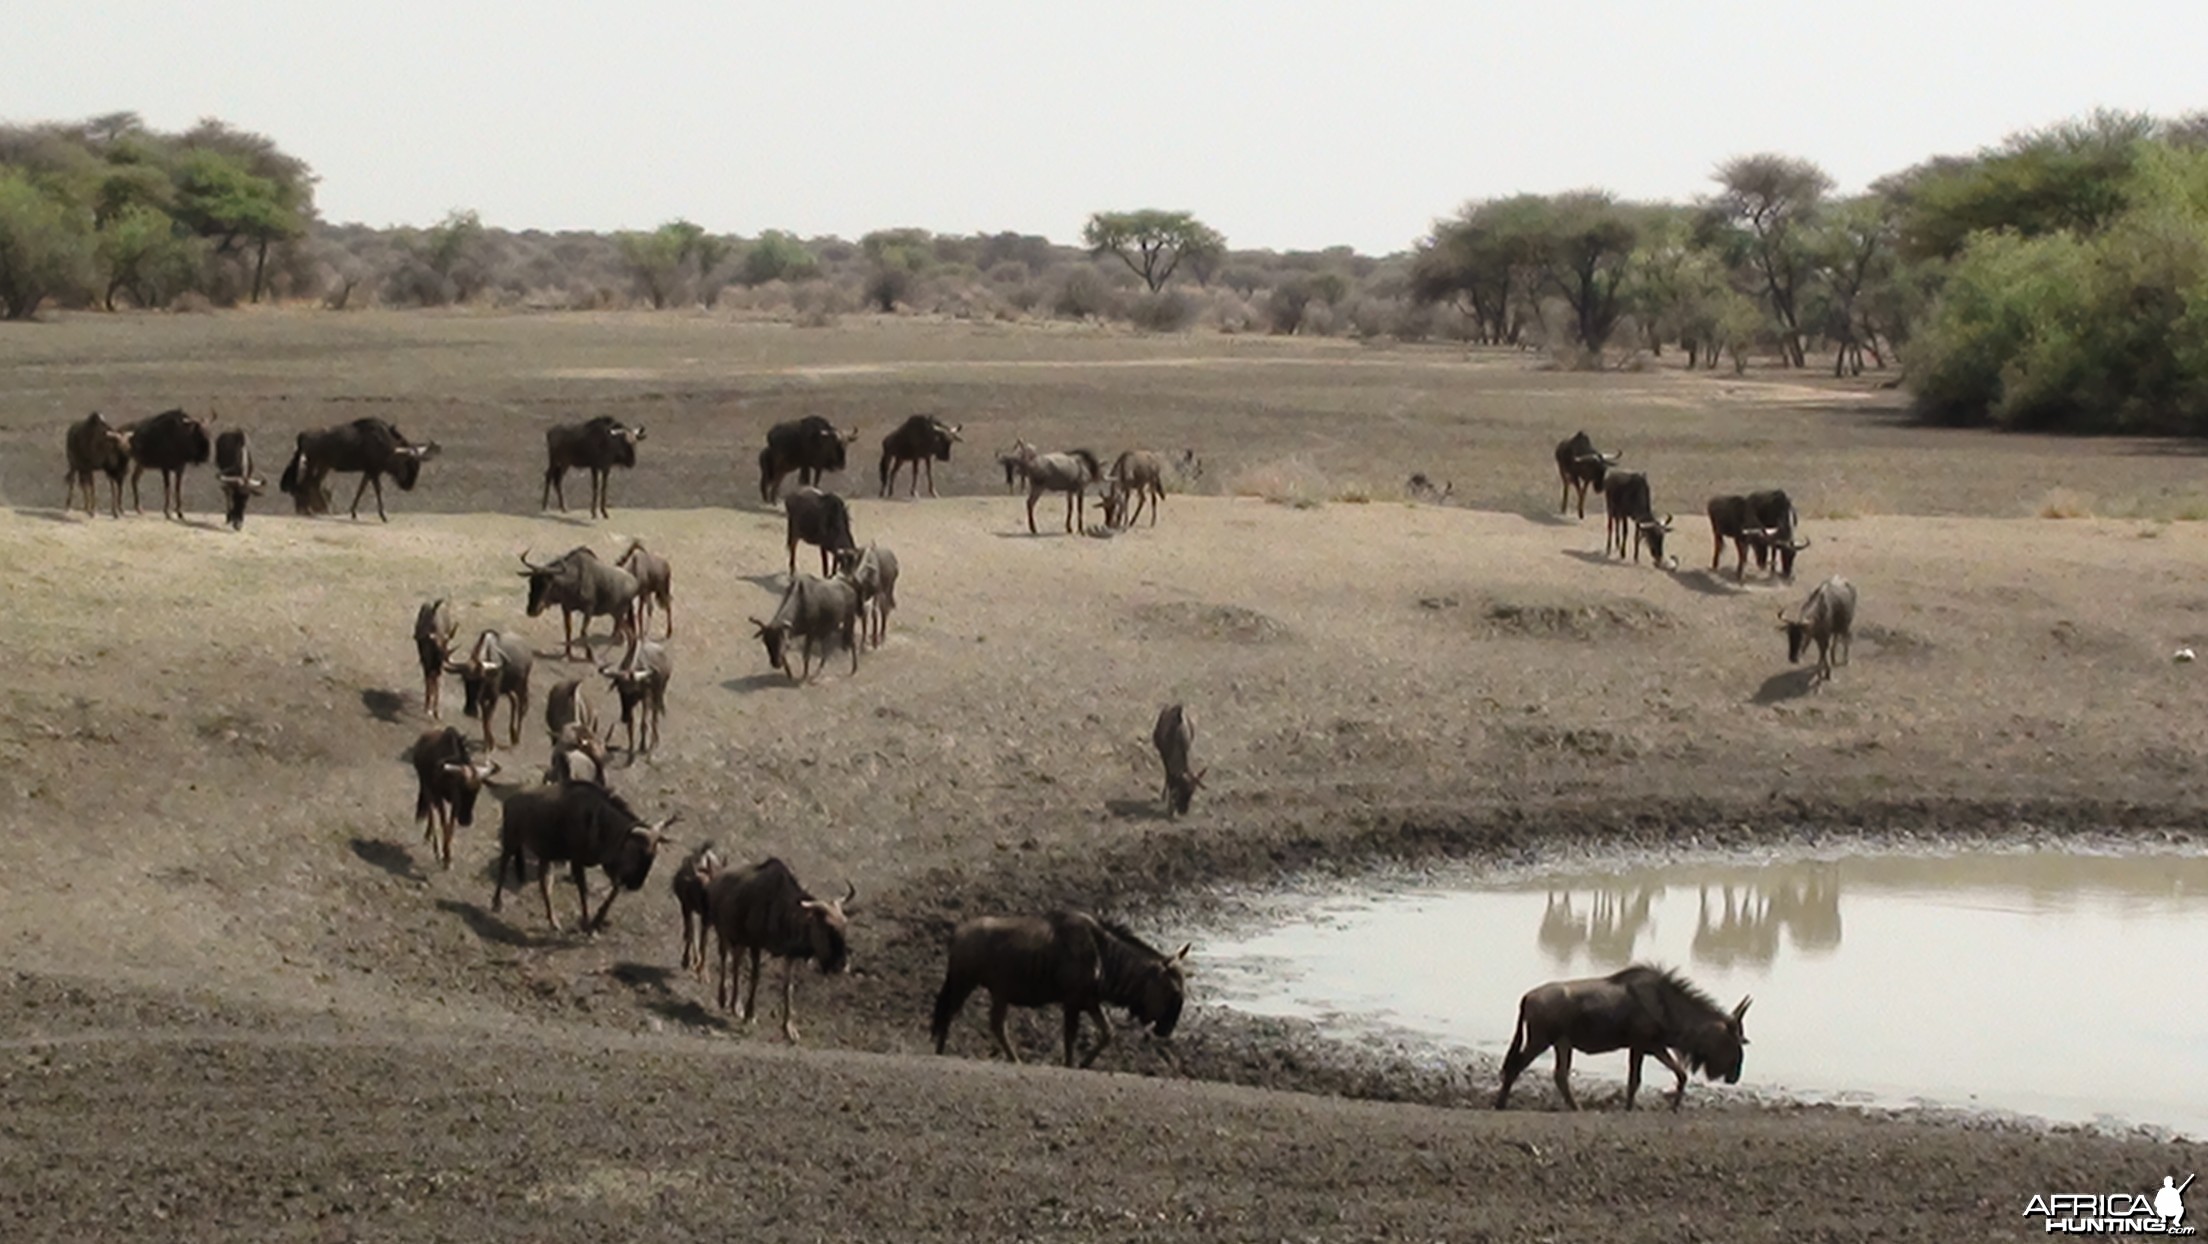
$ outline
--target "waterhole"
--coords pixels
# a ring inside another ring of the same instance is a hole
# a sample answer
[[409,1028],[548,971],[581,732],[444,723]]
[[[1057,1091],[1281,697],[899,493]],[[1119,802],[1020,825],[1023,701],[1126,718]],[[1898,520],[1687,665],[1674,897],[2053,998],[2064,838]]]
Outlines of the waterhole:
[[[1203,941],[1207,991],[1222,1004],[1254,1014],[1307,1018],[1348,1041],[1386,1036],[1500,1054],[1509,1046],[1521,994],[1545,980],[1602,975],[1637,960],[1677,967],[1727,1007],[1752,994],[1743,1082],[1809,1100],[1994,1110],[2069,1122],[2156,1126],[2208,1138],[2208,853],[2108,854],[1992,850],[1937,856],[1871,854],[1788,861],[1731,860],[1507,876],[1460,887],[1377,885],[1359,895],[1265,895],[1244,931]],[[1627,1060],[1613,1054],[1575,1058],[1574,1085],[1583,1105],[1614,1105]],[[1519,1081],[1512,1108],[1557,1108],[1546,1054]],[[1671,1077],[1651,1064],[1651,1086],[1668,1091]],[[1717,1091],[1697,1078],[1688,1095]]]

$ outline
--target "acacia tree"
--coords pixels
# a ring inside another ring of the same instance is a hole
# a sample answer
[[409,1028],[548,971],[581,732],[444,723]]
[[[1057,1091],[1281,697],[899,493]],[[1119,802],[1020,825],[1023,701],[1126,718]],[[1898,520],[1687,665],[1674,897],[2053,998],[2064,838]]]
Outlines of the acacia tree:
[[1561,296],[1573,312],[1575,338],[1596,365],[1626,305],[1624,297],[1632,270],[1631,259],[1642,230],[1634,212],[1605,191],[1583,191],[1558,196],[1550,201],[1547,222],[1534,239],[1547,286]]
[[1487,344],[1518,344],[1523,332],[1524,314],[1541,276],[1543,237],[1550,205],[1543,196],[1529,194],[1466,205],[1456,219],[1438,224],[1434,233],[1413,256],[1410,289],[1414,302],[1450,304],[1472,321],[1475,339]]
[[1092,215],[1084,228],[1083,238],[1093,257],[1112,253],[1143,281],[1151,294],[1160,291],[1180,265],[1191,260],[1215,259],[1224,255],[1226,242],[1222,234],[1196,220],[1190,213],[1148,209],[1131,212],[1099,212]]
[[59,196],[48,192],[29,176],[0,168],[0,316],[14,320],[29,319],[48,297],[81,292],[92,269],[93,241],[89,212]]
[[1807,239],[1820,311],[1818,321],[1827,338],[1837,343],[1833,375],[1861,374],[1866,349],[1880,368],[1885,365],[1878,326],[1872,317],[1872,291],[1894,278],[1896,225],[1890,201],[1868,195],[1835,204]]
[[915,228],[900,228],[874,231],[861,238],[861,248],[870,268],[865,296],[885,313],[893,312],[898,302],[908,298],[916,274],[932,264],[934,252],[929,231]]
[[1789,366],[1806,366],[1800,303],[1813,266],[1804,238],[1832,184],[1830,177],[1810,161],[1769,153],[1735,158],[1721,166],[1714,177],[1722,189],[1707,203],[1708,221],[1714,233],[1733,232],[1735,239],[1714,238],[1750,270],[1777,324],[1782,352]]
[[674,220],[649,233],[631,232],[617,235],[617,244],[629,272],[655,309],[662,309],[678,295],[684,277],[693,275],[700,289],[727,254],[730,244],[687,219]]

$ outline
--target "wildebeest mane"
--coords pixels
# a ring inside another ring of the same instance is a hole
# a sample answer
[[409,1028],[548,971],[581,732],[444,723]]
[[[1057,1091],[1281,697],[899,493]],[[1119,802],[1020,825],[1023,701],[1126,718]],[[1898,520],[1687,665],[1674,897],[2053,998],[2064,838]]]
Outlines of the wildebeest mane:
[[1659,1020],[1667,1045],[1684,1055],[1692,1071],[1708,1074],[1716,1051],[1701,1048],[1700,1037],[1711,1020],[1722,1022],[1729,1018],[1728,1012],[1706,993],[1673,968],[1646,964],[1633,964],[1610,975],[1607,980],[1623,986]]
[[1144,941],[1123,925],[1097,917],[1095,922],[1106,935],[1098,941],[1099,967],[1099,995],[1104,1002],[1127,1008],[1138,1020],[1148,1018],[1133,1011],[1142,1001],[1140,986],[1144,969],[1153,968],[1167,961],[1168,957]]

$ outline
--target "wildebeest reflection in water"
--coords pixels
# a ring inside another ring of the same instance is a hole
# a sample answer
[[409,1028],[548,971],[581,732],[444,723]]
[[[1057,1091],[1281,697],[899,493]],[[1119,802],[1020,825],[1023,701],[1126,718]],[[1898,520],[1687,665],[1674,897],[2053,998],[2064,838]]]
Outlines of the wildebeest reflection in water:
[[1572,891],[1549,891],[1537,940],[1559,966],[1571,963],[1576,952],[1585,951],[1590,961],[1599,964],[1622,964],[1631,960],[1640,936],[1649,927],[1652,903],[1665,892],[1663,886],[1639,885],[1628,887],[1604,887],[1590,892],[1586,914],[1575,909]]
[[1695,963],[1721,967],[1744,963],[1767,966],[1777,958],[1781,932],[1785,932],[1798,950],[1827,952],[1839,946],[1842,930],[1839,905],[1840,885],[1835,871],[1821,869],[1805,875],[1789,875],[1739,886],[1720,885],[1717,904],[1713,905],[1710,886],[1701,886],[1697,925],[1691,952]]

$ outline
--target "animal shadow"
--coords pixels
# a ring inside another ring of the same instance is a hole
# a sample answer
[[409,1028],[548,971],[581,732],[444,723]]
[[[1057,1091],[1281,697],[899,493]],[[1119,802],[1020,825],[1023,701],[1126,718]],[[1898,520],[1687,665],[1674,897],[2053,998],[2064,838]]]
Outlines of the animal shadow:
[[1612,566],[1628,566],[1632,564],[1629,560],[1619,559],[1608,553],[1598,553],[1580,549],[1565,549],[1560,551],[1565,555],[1591,565]]
[[440,910],[457,917],[481,940],[517,948],[543,948],[561,944],[553,938],[526,932],[476,904],[452,899],[437,899],[435,905]]
[[1539,511],[1521,511],[1519,515],[1527,521],[1540,525],[1554,527],[1577,527],[1583,522],[1568,515],[1561,515],[1541,510]]
[[1161,821],[1170,819],[1161,798],[1154,796],[1143,800],[1123,799],[1109,799],[1105,801],[1106,810],[1114,817],[1122,820]]
[[788,585],[788,575],[783,572],[772,572],[736,576],[739,580],[764,589],[779,591]]
[[[64,524],[94,521],[89,518],[81,517],[81,511],[62,510],[45,507],[12,507],[12,512],[22,517],[39,519],[45,521]],[[97,517],[108,518],[103,508]]]
[[1814,665],[1786,670],[1772,676],[1765,681],[1754,696],[1752,702],[1759,705],[1769,705],[1804,696],[1813,690],[1816,672]]
[[580,518],[570,514],[561,513],[556,511],[546,511],[539,514],[540,519],[575,527],[590,527],[595,526],[597,520],[588,518]]
[[1741,595],[1747,590],[1728,576],[1698,568],[1673,572],[1673,580],[1690,590],[1702,595],[1716,597],[1731,597]]
[[416,865],[410,852],[405,848],[390,842],[356,837],[347,844],[357,858],[378,868],[393,876],[409,880],[426,881],[427,877]]
[[666,1020],[695,1028],[717,1028],[725,1025],[713,1010],[695,998],[677,990],[676,981],[689,979],[689,972],[661,966],[624,961],[612,965],[608,975],[630,988],[648,1010]]
[[771,686],[790,685],[787,675],[780,671],[771,670],[726,680],[720,684],[724,689],[737,694],[750,694],[765,690]]
[[386,689],[369,688],[361,690],[360,697],[363,708],[378,721],[388,724],[398,724],[407,701],[403,694]]

